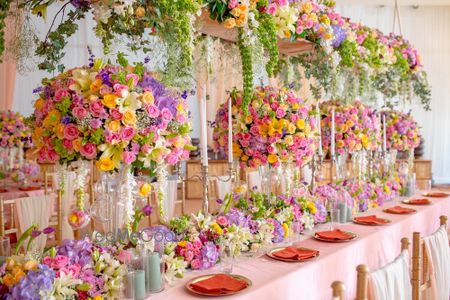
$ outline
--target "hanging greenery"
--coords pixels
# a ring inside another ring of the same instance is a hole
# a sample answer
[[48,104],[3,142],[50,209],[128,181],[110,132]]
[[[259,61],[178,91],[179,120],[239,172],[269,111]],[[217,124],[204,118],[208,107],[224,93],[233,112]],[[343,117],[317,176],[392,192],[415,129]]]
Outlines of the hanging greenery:
[[0,61],[1,63],[1,59],[3,52],[4,54],[5,46],[5,25],[6,27],[5,21],[9,11],[10,5],[12,1],[13,0],[3,0],[1,1],[0,2]]

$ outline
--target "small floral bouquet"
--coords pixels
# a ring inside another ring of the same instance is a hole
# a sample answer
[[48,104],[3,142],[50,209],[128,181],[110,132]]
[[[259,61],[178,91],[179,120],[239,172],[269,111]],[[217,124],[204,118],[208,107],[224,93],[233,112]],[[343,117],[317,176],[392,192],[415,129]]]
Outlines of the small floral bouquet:
[[31,136],[31,132],[28,126],[25,124],[23,116],[18,113],[11,111],[4,111],[0,113],[0,147],[9,148],[16,147],[20,148],[27,147],[31,147],[32,143]]
[[[310,161],[316,148],[316,131],[315,120],[311,115],[309,108],[304,101],[285,89],[277,89],[270,87],[256,87],[247,116],[240,108],[242,103],[242,93],[236,90],[231,92],[233,121],[233,148],[234,156],[239,158],[242,166],[254,167],[269,165],[276,168],[282,163],[295,162],[300,168]],[[217,112],[215,124],[216,124],[213,136],[215,151],[227,151],[228,106],[226,102]]]
[[386,118],[386,137],[387,141],[386,145],[387,149],[391,149],[399,151],[411,151],[415,149],[420,143],[419,129],[417,123],[410,114],[406,114],[398,111],[389,111],[385,112]]
[[313,193],[313,197],[317,198],[316,206],[320,212],[317,217],[320,217],[320,221],[316,223],[321,223],[326,222],[327,218],[327,210],[332,209],[330,208],[336,209],[339,203],[345,203],[348,207],[352,208],[354,205],[354,201],[352,197],[348,191],[339,182],[334,184],[323,184],[318,186]]
[[256,9],[256,5],[259,0],[228,0],[224,1],[207,1],[210,14],[211,18],[220,22],[224,24],[225,27],[230,29],[236,27],[244,27],[247,23],[250,13],[254,18],[254,13],[250,12]]
[[358,131],[361,141],[362,148],[366,150],[377,150],[382,141],[381,128],[381,123],[379,118],[374,109],[364,104],[361,101],[357,100],[352,103],[352,104],[358,111],[359,128]]
[[140,64],[130,67],[124,57],[119,55],[120,66],[109,65],[97,58],[91,65],[73,69],[45,81],[43,86],[38,90],[40,98],[35,102],[33,137],[36,141],[35,145],[39,155],[39,161],[51,161],[70,162],[80,159],[97,161],[97,167],[103,171],[111,171],[120,169],[122,163],[140,168],[153,168],[158,164],[165,163],[173,165],[189,157],[191,125],[189,121],[186,98],[167,88],[157,80]]
[[368,210],[371,206],[374,201],[376,202],[377,195],[374,190],[375,186],[368,182],[360,180],[343,180],[342,185],[348,192],[354,200],[357,211],[363,212]]
[[[359,109],[353,105],[349,104],[343,104],[337,101],[328,101],[321,103],[320,107],[322,116],[321,124],[322,132],[322,145],[325,152],[330,151],[331,140],[332,114],[333,109],[335,113],[335,150],[337,154],[351,153],[363,149],[363,142],[365,146],[369,146],[369,139],[362,128]],[[375,124],[367,122],[367,125],[375,126]]]
[[10,175],[11,179],[15,182],[21,182],[29,180],[27,179],[32,179],[39,175],[40,171],[39,163],[38,165],[35,161],[27,161],[23,163],[23,165],[18,169],[13,171]]

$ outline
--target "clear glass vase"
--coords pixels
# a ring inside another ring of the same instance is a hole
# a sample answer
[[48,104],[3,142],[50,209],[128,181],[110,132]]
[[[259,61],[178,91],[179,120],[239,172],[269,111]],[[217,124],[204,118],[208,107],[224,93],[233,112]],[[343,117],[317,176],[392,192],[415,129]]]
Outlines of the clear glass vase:
[[367,178],[368,163],[367,152],[366,150],[362,150],[356,152],[352,154],[352,162],[353,174],[354,178],[355,178],[359,180],[366,180]]
[[259,173],[261,180],[261,192],[269,198],[274,194],[276,194],[280,192],[281,188],[280,174],[278,170],[273,168],[268,165],[264,166],[260,166],[259,169]]
[[336,181],[342,181],[346,179],[347,177],[347,160],[348,156],[347,152],[343,152],[345,153],[338,154],[336,158],[335,166],[336,170]]

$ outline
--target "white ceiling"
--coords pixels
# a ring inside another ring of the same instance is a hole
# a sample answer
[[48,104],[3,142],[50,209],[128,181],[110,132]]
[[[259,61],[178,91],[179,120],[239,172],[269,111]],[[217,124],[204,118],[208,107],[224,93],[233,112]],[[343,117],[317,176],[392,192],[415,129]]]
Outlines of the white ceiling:
[[[398,0],[399,5],[406,6],[412,5],[427,6],[450,6],[450,0]],[[394,0],[336,0],[337,4],[348,4],[369,5],[392,5],[394,4]]]

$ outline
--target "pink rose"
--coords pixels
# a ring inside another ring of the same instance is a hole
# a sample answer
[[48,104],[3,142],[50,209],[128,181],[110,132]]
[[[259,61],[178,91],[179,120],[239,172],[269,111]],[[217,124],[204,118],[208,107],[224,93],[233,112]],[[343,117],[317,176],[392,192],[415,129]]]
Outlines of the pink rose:
[[55,161],[59,160],[59,155],[54,151],[56,150],[48,150],[47,155],[47,159],[48,157],[49,162],[57,162]]
[[191,261],[191,265],[192,269],[197,269],[197,270],[201,268],[202,264],[201,260],[199,259],[194,259]]
[[148,144],[146,144],[141,147],[141,152],[145,153],[143,154],[148,154],[150,153],[152,149],[151,148]]
[[176,154],[172,153],[170,153],[166,158],[166,162],[170,165],[175,165],[179,160]]
[[54,258],[50,257],[51,256],[46,256],[42,261],[42,263],[50,267],[53,265]]
[[101,127],[102,125],[102,121],[99,119],[95,118],[90,120],[90,127],[92,127],[92,129],[97,129]]
[[87,143],[80,148],[80,153],[88,159],[93,159],[97,156],[96,145],[92,143]]
[[79,107],[74,107],[72,110],[72,114],[77,118],[81,120],[82,119],[83,119],[87,116],[88,112],[84,107],[81,107],[77,106]]
[[73,145],[71,140],[65,139],[64,139],[62,143],[64,147],[65,148],[70,151],[71,150],[73,149]]
[[65,126],[64,131],[64,138],[69,140],[73,140],[77,138],[79,134],[79,132],[77,128],[74,124],[69,124]]
[[117,109],[115,108],[110,110],[110,114],[112,118],[112,119],[117,120],[121,120],[122,118],[122,113]]
[[138,84],[139,80],[139,76],[135,74],[131,73],[129,74],[127,74],[126,77],[127,82],[131,79],[133,79],[133,86],[136,86]]
[[154,118],[155,118],[159,116],[159,109],[154,105],[147,105],[145,108],[146,111],[148,116]]
[[61,255],[57,255],[54,259],[52,266],[53,268],[58,269],[62,268],[68,265],[69,261],[68,257],[66,256]]
[[230,0],[228,4],[228,8],[231,10],[237,7],[239,3],[239,1],[237,0]]
[[129,164],[133,163],[136,159],[136,154],[132,152],[128,151],[126,151],[122,153],[122,157],[123,161],[127,164]]
[[274,3],[273,3],[269,4],[269,5],[266,12],[269,14],[274,15],[275,15],[277,9],[277,5]]
[[93,102],[90,105],[90,110],[93,116],[95,117],[99,117],[106,113],[103,105],[100,100],[98,100]]
[[187,252],[186,250],[185,256],[185,260],[189,262],[190,260],[191,262],[194,257],[194,255],[193,251],[189,250]]
[[63,99],[62,98],[70,96],[69,92],[66,90],[57,90],[55,94],[54,100],[57,102],[59,102]]
[[162,108],[161,115],[162,119],[165,120],[169,121],[172,120],[173,116],[171,112],[166,108],[164,108],[163,110]]
[[280,108],[279,107],[276,111],[276,115],[279,119],[280,118],[284,117],[285,113],[285,110]]
[[126,141],[130,141],[135,135],[136,132],[134,128],[132,127],[123,127],[121,130],[120,135],[122,139],[122,140]]
[[227,226],[228,222],[227,223],[227,218],[224,216],[220,216],[218,217],[217,217],[216,221],[219,225],[223,227],[226,226]]
[[116,93],[117,94],[122,96],[123,95],[127,93],[128,93],[128,86],[120,84],[114,84],[113,88]]
[[102,95],[111,94],[112,92],[111,86],[110,88],[108,85],[102,85],[99,92],[101,96]]

